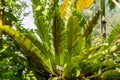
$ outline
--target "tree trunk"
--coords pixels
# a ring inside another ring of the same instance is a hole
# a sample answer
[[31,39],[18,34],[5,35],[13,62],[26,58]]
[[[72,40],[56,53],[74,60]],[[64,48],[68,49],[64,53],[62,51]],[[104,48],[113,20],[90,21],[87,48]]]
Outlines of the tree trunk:
[[100,0],[101,2],[100,1],[101,5],[102,12],[101,17],[101,33],[104,39],[105,37],[106,39],[106,27],[105,14],[105,0]]

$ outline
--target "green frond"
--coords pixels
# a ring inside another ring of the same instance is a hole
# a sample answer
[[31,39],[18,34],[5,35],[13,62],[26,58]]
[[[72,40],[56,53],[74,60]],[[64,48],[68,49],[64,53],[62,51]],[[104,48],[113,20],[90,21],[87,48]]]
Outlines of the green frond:
[[92,18],[91,20],[86,23],[86,30],[85,28],[83,35],[82,33],[82,37],[88,37],[89,35],[90,34],[97,23],[100,16],[101,11],[99,9]]
[[80,27],[84,29],[85,27],[86,21],[83,15],[81,15],[83,14],[79,12],[75,9],[73,9],[72,12],[72,16],[78,16],[79,20],[79,23]]
[[18,47],[19,46],[23,51],[24,49],[24,53],[26,53],[23,55],[29,56],[33,58],[33,61],[36,61],[36,59],[40,59],[38,60],[41,65],[42,63],[42,66],[46,67],[46,71],[51,72],[49,73],[53,73],[53,71],[50,60],[47,58],[46,57],[44,54],[42,54],[40,50],[32,43],[30,39],[27,38],[23,35],[17,31],[8,26],[0,26],[0,30],[1,30],[7,34],[14,40]]
[[95,46],[93,47],[92,47],[88,50],[83,51],[82,54],[75,56],[74,56],[70,62],[68,62],[64,69],[62,76],[64,77],[65,76],[76,67],[78,66],[76,65],[79,65],[82,61],[83,63],[83,60],[87,59],[89,55],[93,53],[101,47],[102,46]]
[[[55,51],[53,51],[49,48],[50,47],[45,44],[39,41],[35,35],[35,34],[28,32],[27,31],[25,35],[28,39],[32,40],[31,41],[41,52],[43,54],[47,57],[45,58],[49,58],[53,67],[53,69],[55,65],[55,61],[53,57],[55,56],[53,56],[54,52]],[[55,70],[56,69],[54,69],[54,70]]]
[[[39,49],[40,49],[42,53],[46,55],[46,57],[50,58],[49,57],[50,55],[51,57],[54,53],[50,47],[43,42],[42,43],[41,39],[39,39],[38,35],[36,30],[32,30],[31,32],[31,30],[27,30],[23,27],[18,25],[16,25],[17,30],[21,32],[23,34],[29,39],[30,39],[33,44]],[[48,53],[48,54],[47,55],[47,53]]]
[[116,24],[116,28],[115,26],[112,31],[111,30],[110,35],[109,34],[106,40],[108,41],[109,46],[113,45],[114,42],[115,44],[115,40],[119,37],[120,33],[120,24],[118,24],[117,26]]
[[26,34],[24,34],[27,38],[31,40],[31,41],[41,52],[42,53],[45,55],[47,55],[45,56],[49,58],[50,54],[52,57],[53,54],[49,47],[45,44],[36,38],[38,37],[34,36],[36,35],[30,32],[26,32]]
[[120,72],[117,70],[107,70],[109,71],[105,71],[102,75],[102,80],[119,80],[120,78]]
[[53,35],[53,42],[55,51],[57,64],[60,65],[61,64],[62,65],[64,61],[64,57],[65,47],[66,42],[65,44],[66,39],[65,36],[66,36],[65,33],[65,28],[63,20],[62,20],[58,11],[58,9],[55,9],[55,13],[53,21],[52,31]]
[[86,47],[86,48],[90,48],[92,43],[91,39],[92,41],[91,37],[92,35],[91,34],[93,29],[97,23],[101,12],[99,9],[95,14],[96,15],[92,16],[91,20],[90,20],[87,22],[86,23],[85,28],[83,32],[82,37],[85,37]]
[[[50,24],[49,25],[50,22],[47,18],[48,13],[47,12],[45,8],[46,6],[45,2],[37,1],[32,0],[33,5],[32,3],[32,5],[34,17],[34,21],[36,22],[34,22],[37,28],[37,33],[42,41],[42,42],[50,47],[51,45],[51,39],[52,41],[50,34],[51,36],[50,30],[50,26],[49,28]],[[40,6],[41,5],[43,6]]]
[[81,38],[81,29],[79,25],[79,20],[78,16],[71,16],[69,19],[67,26],[67,33],[66,31],[67,37],[67,41],[68,47],[67,45],[68,49],[68,53],[70,56],[71,57],[74,55],[78,55],[81,51],[82,53],[82,49],[83,50],[85,46],[84,47],[85,43],[84,40],[85,42],[84,38]]

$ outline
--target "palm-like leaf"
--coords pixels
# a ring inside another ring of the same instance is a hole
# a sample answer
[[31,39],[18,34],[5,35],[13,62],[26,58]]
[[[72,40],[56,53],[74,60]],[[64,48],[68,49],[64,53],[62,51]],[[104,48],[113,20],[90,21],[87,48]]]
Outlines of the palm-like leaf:
[[[33,2],[32,6],[34,15],[35,22],[34,22],[37,28],[37,33],[44,44],[45,44],[50,47],[51,45],[51,40],[50,42],[51,38],[50,34],[51,36],[50,32],[50,28],[48,23],[50,22],[48,21],[47,20],[47,16],[46,18],[47,14],[46,12],[48,11],[45,12],[45,10],[46,4],[42,3],[41,1],[37,0],[36,1],[32,0],[32,4]],[[40,6],[41,5],[43,6]]]
[[65,27],[63,21],[60,16],[58,9],[55,9],[55,14],[53,20],[52,32],[53,36],[53,42],[56,56],[56,60],[58,65],[62,65],[64,61],[64,57],[65,47],[65,40],[66,42],[65,35]]
[[21,34],[17,31],[16,31],[10,27],[8,26],[0,26],[0,30],[1,30],[8,34],[15,42],[24,52],[25,54],[23,55],[30,56],[34,59],[32,59],[35,63],[36,61],[36,65],[37,63],[39,67],[41,66],[42,67],[43,65],[43,70],[45,66],[47,69],[45,70],[49,69],[48,70],[49,73],[53,73],[53,70],[49,59],[48,58],[47,59],[45,55],[41,53],[40,49],[39,49],[32,43],[30,39],[26,38],[25,36]]
[[99,9],[95,14],[89,22],[88,20],[88,23],[86,25],[86,29],[85,29],[83,34],[82,37],[88,37],[89,35],[90,34],[97,23],[100,16],[101,11]]
[[77,67],[77,65],[81,63],[83,60],[87,59],[90,54],[94,53],[94,51],[95,51],[101,47],[102,46],[96,46],[92,47],[88,50],[84,51],[80,54],[76,56],[73,57],[70,63],[69,61],[68,63],[64,70],[62,75],[63,77],[67,75],[65,74],[67,74],[73,69],[76,67]]
[[81,38],[81,30],[79,24],[79,20],[78,16],[71,16],[69,19],[67,27],[67,33],[66,31],[67,35],[68,40],[67,38],[68,48],[68,53],[70,56],[69,57],[71,60],[71,57],[77,55],[84,49],[84,45],[81,44],[84,44],[84,40],[85,39]]
[[[102,55],[104,46],[103,45],[97,45],[90,47],[85,46],[91,44],[91,34],[93,29],[97,23],[98,19],[99,19],[100,11],[96,11],[98,12],[93,16],[91,20],[86,23],[86,22],[82,15],[73,11],[73,14],[72,11],[72,7],[74,6],[75,0],[72,1],[64,0],[68,2],[68,3],[63,4],[63,6],[59,13],[59,8],[57,3],[58,0],[57,1],[53,0],[51,1],[57,2],[52,6],[54,6],[54,8],[52,14],[49,14],[46,10],[46,4],[48,7],[48,4],[46,0],[43,1],[43,3],[39,0],[32,0],[33,5],[33,11],[34,15],[35,23],[37,27],[36,34],[32,33],[26,30],[25,29],[24,35],[17,31],[13,29],[8,26],[0,26],[0,30],[1,30],[10,36],[15,42],[24,52],[25,53],[24,55],[28,57],[31,57],[31,62],[32,60],[38,67],[36,68],[40,69],[40,72],[47,75],[47,77],[51,75],[48,74],[54,75],[55,73],[55,79],[59,77],[60,76],[64,77],[69,76],[69,73],[72,73],[73,76],[75,74],[71,72],[75,69],[75,68],[80,66],[82,64],[80,63],[85,63],[87,66],[89,63],[93,63],[92,68],[94,64],[95,61],[99,61],[95,64],[99,65],[96,67],[93,68],[95,69],[103,66],[105,65],[100,65],[100,59],[104,56]],[[107,39],[109,44],[112,45],[114,41],[118,36],[120,32],[119,24],[118,26],[114,28],[114,29],[111,33]],[[35,34],[39,36],[40,40],[36,38]],[[48,21],[47,19],[48,15],[50,19]],[[60,16],[60,13],[61,13],[62,18],[62,20]],[[78,5],[78,7],[81,7],[79,4]],[[64,72],[61,74],[62,70]],[[62,10],[63,8],[63,12],[62,14]],[[95,70],[90,70],[93,71]],[[91,0],[93,1],[95,0]]]
[[107,39],[109,46],[113,45],[114,42],[115,44],[115,39],[116,41],[120,34],[120,24],[119,24],[114,28],[113,29],[110,34],[107,38]]

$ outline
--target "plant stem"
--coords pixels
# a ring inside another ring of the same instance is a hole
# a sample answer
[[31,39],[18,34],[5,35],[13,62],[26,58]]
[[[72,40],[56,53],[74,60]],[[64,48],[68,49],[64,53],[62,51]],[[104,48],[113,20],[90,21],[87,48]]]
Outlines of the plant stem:
[[101,5],[102,12],[101,17],[101,33],[104,39],[105,37],[106,39],[106,27],[105,14],[105,0],[100,0],[101,2],[100,1]]
[[116,6],[117,4],[117,6],[120,10],[120,5],[116,0],[112,0],[113,4],[114,2]]

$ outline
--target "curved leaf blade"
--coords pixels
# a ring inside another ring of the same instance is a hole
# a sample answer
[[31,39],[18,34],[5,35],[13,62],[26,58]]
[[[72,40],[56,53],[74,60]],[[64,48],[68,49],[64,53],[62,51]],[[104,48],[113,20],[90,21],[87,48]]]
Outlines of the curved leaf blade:
[[45,68],[46,66],[46,70],[47,70],[51,73],[53,73],[53,71],[50,60],[46,58],[47,57],[43,54],[41,52],[31,41],[32,40],[30,40],[23,35],[21,34],[17,31],[8,26],[0,26],[0,30],[1,30],[6,33],[11,37],[12,37],[12,38],[19,47],[23,49],[26,54],[24,55],[28,56],[27,55],[31,56],[30,55],[35,59],[35,55],[36,57],[37,58],[41,61],[37,61],[40,62]]

